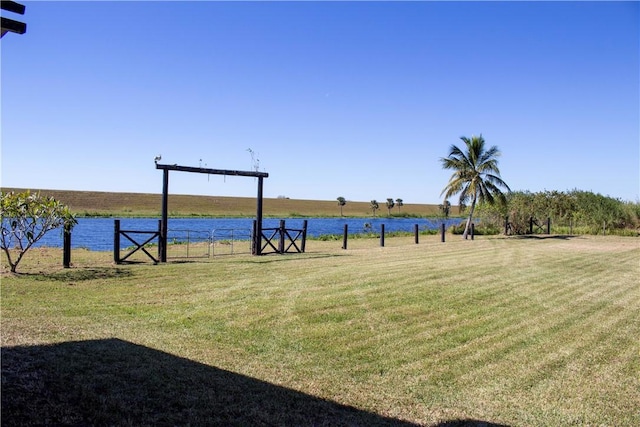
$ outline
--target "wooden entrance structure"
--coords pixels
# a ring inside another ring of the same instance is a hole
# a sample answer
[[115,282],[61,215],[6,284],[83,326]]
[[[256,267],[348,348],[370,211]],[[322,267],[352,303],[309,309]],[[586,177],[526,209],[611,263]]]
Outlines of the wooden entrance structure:
[[167,256],[168,205],[169,171],[176,171],[207,174],[214,175],[237,176],[258,177],[256,221],[256,228],[253,237],[253,249],[252,253],[255,255],[261,255],[263,204],[263,179],[268,177],[268,173],[255,171],[244,171],[213,169],[198,167],[160,164],[156,163],[156,169],[163,170],[162,216],[159,243],[159,252],[160,262],[166,262]]

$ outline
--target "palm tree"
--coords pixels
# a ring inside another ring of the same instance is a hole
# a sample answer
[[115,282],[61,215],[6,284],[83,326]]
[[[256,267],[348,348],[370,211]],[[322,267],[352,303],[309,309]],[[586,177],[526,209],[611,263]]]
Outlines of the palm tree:
[[346,204],[346,199],[343,197],[338,197],[337,200],[340,207],[341,216],[343,216],[343,206],[347,205]]
[[443,217],[448,218],[449,216],[451,205],[451,203],[447,200],[446,200],[443,202],[444,203],[439,205],[439,209],[443,216]]
[[475,207],[477,202],[493,204],[496,200],[506,204],[506,198],[501,189],[511,190],[500,176],[497,159],[501,154],[495,145],[485,151],[485,141],[481,135],[478,137],[474,136],[470,139],[466,137],[460,137],[466,146],[466,152],[452,144],[448,158],[441,158],[441,162],[444,169],[450,169],[454,171],[448,183],[441,193],[445,195],[445,199],[459,193],[459,206],[465,205],[470,200],[471,205],[463,236],[465,240],[468,235]]
[[400,214],[400,209],[402,205],[403,207],[403,199],[399,198],[396,199],[396,204],[398,207],[399,212]]
[[377,201],[375,199],[370,202],[370,207],[373,213],[374,218],[375,218],[377,209],[379,209],[379,205]]
[[395,202],[394,202],[393,198],[387,198],[386,205],[386,206],[388,210],[388,216],[391,216],[391,209],[395,206]]

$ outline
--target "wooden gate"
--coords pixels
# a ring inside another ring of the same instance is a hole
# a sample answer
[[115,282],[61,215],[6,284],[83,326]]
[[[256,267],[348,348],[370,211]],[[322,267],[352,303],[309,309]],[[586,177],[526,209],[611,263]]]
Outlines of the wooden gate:
[[[116,264],[120,264],[127,260],[133,254],[140,250],[144,253],[156,264],[158,263],[160,256],[156,258],[146,250],[145,246],[153,240],[157,238],[159,243],[162,227],[162,221],[158,220],[158,229],[154,231],[130,230],[123,230],[120,226],[120,220],[115,220],[114,233],[114,261]],[[131,242],[135,246],[124,256],[120,256],[121,246],[121,236],[123,236]],[[139,241],[134,238],[134,235],[138,235],[149,236],[143,241]]]
[[[281,220],[278,228],[262,228],[262,236],[265,240],[265,244],[261,247],[260,254],[273,253],[277,253],[282,254],[292,252],[304,253],[305,251],[307,228],[307,220],[304,220],[302,229],[287,229],[285,226],[285,220]],[[272,252],[264,252],[267,247],[271,248]],[[297,245],[298,239],[300,239],[300,246]],[[254,230],[256,230],[256,225],[254,221]],[[289,250],[292,248],[296,250]]]

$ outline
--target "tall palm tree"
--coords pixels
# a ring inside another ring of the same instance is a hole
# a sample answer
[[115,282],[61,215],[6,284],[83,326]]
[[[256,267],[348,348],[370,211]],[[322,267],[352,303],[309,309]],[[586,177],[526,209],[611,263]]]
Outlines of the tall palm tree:
[[374,218],[375,218],[377,209],[379,209],[379,205],[377,201],[375,199],[370,202],[370,207],[373,213]]
[[343,197],[341,196],[337,198],[338,204],[340,207],[341,216],[343,216],[343,208],[346,204],[346,199]]
[[388,216],[391,216],[391,210],[395,205],[394,199],[392,198],[387,198],[386,205],[386,206],[388,210]]
[[396,204],[398,207],[399,212],[400,214],[400,209],[402,205],[403,207],[403,199],[399,198],[396,199]]
[[501,188],[511,191],[507,184],[501,179],[497,159],[501,154],[496,145],[485,150],[485,141],[481,135],[478,137],[474,136],[470,139],[466,137],[460,137],[466,146],[466,152],[452,144],[448,157],[441,158],[442,168],[453,170],[450,180],[441,193],[445,199],[459,193],[459,205],[467,204],[470,200],[471,206],[463,235],[463,239],[467,238],[477,202],[493,204],[498,200],[502,203],[506,203],[506,196],[502,193]]

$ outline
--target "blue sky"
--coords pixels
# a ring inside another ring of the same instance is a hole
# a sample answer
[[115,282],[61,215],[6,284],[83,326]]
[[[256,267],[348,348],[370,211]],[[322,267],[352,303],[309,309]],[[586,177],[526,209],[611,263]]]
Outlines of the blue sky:
[[[161,153],[163,163],[233,170],[252,170],[257,159],[259,170],[270,173],[264,184],[264,197],[284,196],[297,199],[370,201],[402,198],[405,203],[439,203],[450,174],[439,165],[451,144],[461,145],[460,136],[483,135],[488,145],[497,145],[502,153],[499,165],[504,180],[515,190],[587,190],[635,202],[640,199],[640,11],[638,2],[135,2],[25,2],[26,35],[6,34],[1,42],[2,187],[161,193],[162,173],[154,168],[153,158]],[[213,176],[173,172],[170,193],[256,197],[254,178]]]

